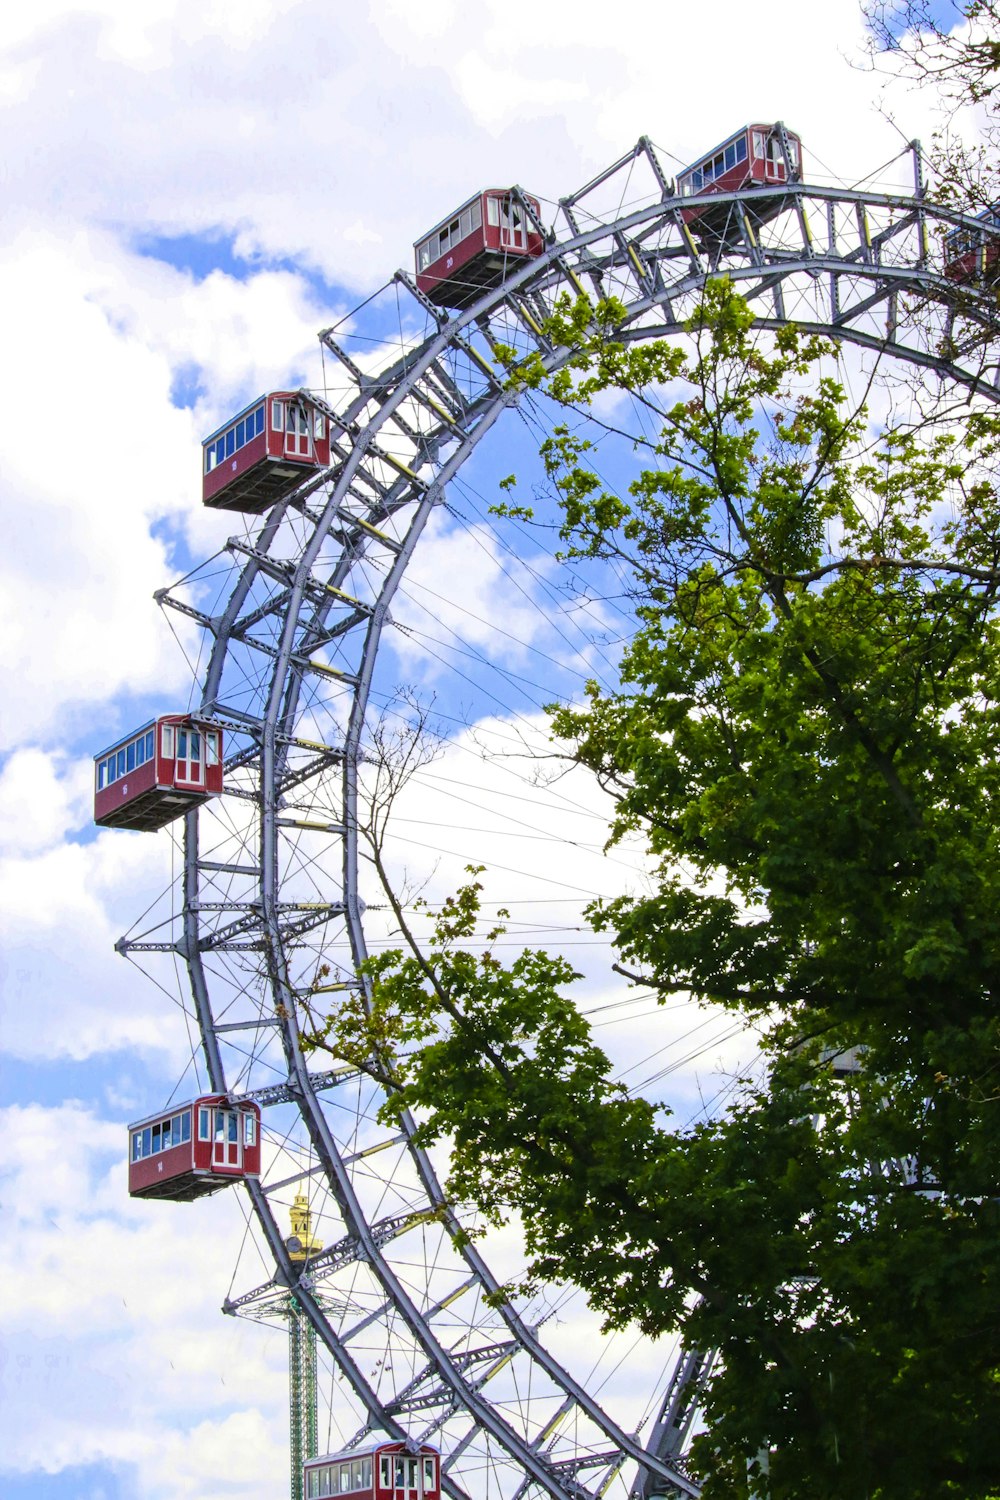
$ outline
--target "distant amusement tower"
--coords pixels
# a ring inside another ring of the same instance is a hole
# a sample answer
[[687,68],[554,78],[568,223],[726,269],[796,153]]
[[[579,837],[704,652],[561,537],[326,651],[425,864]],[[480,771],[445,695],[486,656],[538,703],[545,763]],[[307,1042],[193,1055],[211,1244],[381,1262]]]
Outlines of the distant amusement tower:
[[[317,1454],[317,1364],[316,1333],[293,1293],[289,1293],[287,1301],[289,1336],[290,1491],[291,1500],[303,1500],[303,1461]],[[300,1265],[315,1257],[323,1248],[322,1243],[312,1232],[312,1215],[305,1194],[299,1193],[295,1198],[290,1213],[292,1232],[286,1242],[290,1260]]]

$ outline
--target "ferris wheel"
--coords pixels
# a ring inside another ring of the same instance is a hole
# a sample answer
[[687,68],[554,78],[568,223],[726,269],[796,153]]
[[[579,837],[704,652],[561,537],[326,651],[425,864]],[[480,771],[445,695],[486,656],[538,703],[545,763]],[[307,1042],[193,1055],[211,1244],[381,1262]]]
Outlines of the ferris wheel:
[[[568,355],[548,339],[545,326],[559,296],[617,297],[624,311],[619,337],[628,343],[680,334],[708,278],[726,273],[767,330],[791,322],[920,367],[992,401],[1000,389],[995,304],[977,279],[994,259],[990,226],[928,203],[917,168],[911,193],[809,186],[801,176],[798,138],[772,124],[746,127],[672,182],[648,139],[559,205],[556,228],[547,227],[538,201],[518,188],[484,190],[417,243],[415,272],[398,272],[386,294],[319,338],[333,374],[323,391],[269,391],[205,442],[204,501],[233,512],[241,529],[217,555],[158,597],[204,643],[198,702],[101,754],[96,788],[101,822],[151,828],[169,820],[152,800],[129,802],[152,758],[170,751],[171,819],[183,815],[183,865],[162,910],[144,918],[117,946],[141,967],[181,959],[202,1056],[203,1082],[186,1126],[180,1109],[137,1125],[132,1165],[152,1196],[190,1196],[242,1177],[273,1272],[244,1273],[225,1310],[262,1321],[279,1318],[290,1288],[328,1353],[335,1390],[335,1449],[361,1449],[376,1433],[441,1450],[441,1489],[453,1496],[698,1495],[683,1457],[708,1356],[671,1350],[659,1376],[635,1353],[601,1359],[560,1321],[560,1293],[520,1300],[507,1292],[509,1246],[499,1245],[500,1268],[443,1191],[438,1169],[405,1113],[391,1129],[379,1122],[380,1087],[356,1068],[302,1047],[314,1014],[361,987],[359,968],[384,927],[362,869],[367,779],[378,773],[378,722],[393,712],[391,687],[379,677],[380,645],[406,625],[392,613],[423,534],[498,423],[513,422],[521,398],[505,377],[510,360],[535,355],[553,373]],[[208,1176],[168,1191],[152,1177],[162,1142],[195,1148],[203,1133]],[[319,1248],[307,1255],[288,1239],[288,1206],[306,1194]],[[375,360],[363,350],[384,348],[387,299],[392,299],[396,353]]]

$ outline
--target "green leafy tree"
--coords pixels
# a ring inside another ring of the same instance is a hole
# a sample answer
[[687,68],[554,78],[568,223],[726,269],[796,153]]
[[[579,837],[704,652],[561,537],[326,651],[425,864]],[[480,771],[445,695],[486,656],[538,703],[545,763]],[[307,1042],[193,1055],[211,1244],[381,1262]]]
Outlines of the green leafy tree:
[[[941,124],[931,143],[930,156],[935,199],[974,214],[991,205],[1000,197],[998,85],[1000,81],[1000,3],[996,0],[866,0],[862,7],[870,38],[868,64],[894,78],[901,77],[936,95],[941,108]],[[972,143],[963,130],[954,128],[956,112],[967,106],[975,106],[978,141]]]
[[976,103],[991,106],[1000,75],[1000,7],[995,0],[869,0],[862,6],[876,56],[895,55],[912,77],[930,84],[952,103]]
[[[788,328],[764,344],[745,305],[724,280],[710,283],[685,345],[627,343],[616,304],[563,303],[548,331],[567,357],[555,378],[531,360],[511,373],[574,411],[542,449],[569,555],[611,560],[633,578],[638,623],[614,693],[590,685],[584,704],[552,711],[554,734],[618,799],[612,839],[640,835],[653,863],[649,892],[594,906],[591,920],[615,942],[628,973],[666,998],[681,993],[728,1007],[758,1029],[764,1062],[720,1117],[683,1129],[664,1107],[624,1093],[570,998],[573,973],[563,960],[527,950],[511,966],[467,949],[479,915],[475,883],[447,905],[429,941],[370,962],[371,999],[317,1025],[313,1039],[378,1074],[390,1090],[388,1109],[415,1108],[425,1140],[448,1139],[454,1154],[449,1190],[496,1221],[520,1213],[533,1276],[578,1283],[611,1327],[633,1322],[654,1336],[680,1329],[689,1346],[718,1349],[722,1359],[702,1394],[707,1426],[692,1455],[708,1498],[966,1500],[1000,1494],[1000,1059],[997,1009],[1000,947],[1000,690],[996,598],[1000,575],[1000,508],[993,479],[1000,425],[989,413],[969,412],[961,429],[879,432],[846,400],[833,345]],[[611,388],[655,415],[658,429],[624,494],[604,484],[578,414]]]

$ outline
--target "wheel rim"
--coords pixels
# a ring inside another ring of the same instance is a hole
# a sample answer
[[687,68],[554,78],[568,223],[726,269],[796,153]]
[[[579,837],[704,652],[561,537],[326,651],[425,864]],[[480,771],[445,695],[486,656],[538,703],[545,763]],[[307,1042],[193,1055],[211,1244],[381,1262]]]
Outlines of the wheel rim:
[[[659,1415],[644,1437],[621,1425],[547,1347],[532,1315],[501,1296],[499,1280],[462,1229],[406,1114],[395,1134],[376,1124],[377,1087],[351,1069],[310,1069],[299,1042],[302,1000],[353,985],[367,950],[358,861],[358,780],[377,653],[396,591],[444,489],[514,401],[496,346],[536,354],[551,373],[566,356],[546,340],[543,323],[562,293],[616,295],[625,309],[620,337],[637,341],[679,332],[707,278],[725,272],[747,297],[762,329],[792,322],[893,356],[995,400],[1000,372],[990,347],[995,321],[988,297],[949,282],[932,264],[935,235],[963,220],[916,197],[791,186],[718,196],[727,227],[711,246],[694,241],[651,147],[646,140],[562,205],[564,235],[465,312],[448,320],[400,273],[395,283],[433,329],[375,375],[364,375],[328,330],[320,337],[349,382],[344,399],[326,406],[337,462],[271,511],[256,536],[231,539],[228,593],[214,616],[176,589],[158,597],[194,619],[212,642],[199,707],[230,731],[225,808],[206,807],[186,816],[183,873],[168,931],[132,933],[119,942],[121,952],[180,954],[186,966],[210,1086],[301,1118],[309,1151],[302,1164],[287,1147],[278,1157],[288,1167],[247,1188],[275,1273],[227,1300],[227,1311],[263,1319],[283,1316],[289,1286],[332,1357],[356,1424],[347,1439],[377,1428],[442,1446],[445,1489],[457,1496],[495,1485],[502,1494],[602,1495],[617,1475],[630,1488],[697,1495],[679,1452],[704,1359],[679,1360]],[[326,1249],[304,1272],[288,1258],[282,1220],[289,1196],[307,1183],[325,1228]],[[642,167],[653,189],[639,209],[601,214],[599,199]],[[319,961],[331,968],[317,991]]]

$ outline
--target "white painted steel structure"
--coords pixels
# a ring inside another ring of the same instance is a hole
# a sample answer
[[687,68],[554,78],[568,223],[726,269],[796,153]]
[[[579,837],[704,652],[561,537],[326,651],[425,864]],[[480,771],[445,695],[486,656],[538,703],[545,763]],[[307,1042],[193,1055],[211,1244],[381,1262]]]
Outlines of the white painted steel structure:
[[[652,147],[645,137],[629,155],[564,202],[544,254],[452,318],[421,297],[408,273],[396,274],[398,292],[430,331],[376,373],[362,373],[328,330],[320,338],[348,384],[346,397],[326,405],[333,441],[332,467],[273,508],[254,535],[230,540],[217,613],[189,585],[158,596],[202,627],[208,648],[199,711],[225,726],[231,754],[222,806],[187,815],[183,873],[166,923],[127,935],[118,946],[136,960],[163,952],[185,962],[211,1090],[251,1096],[283,1118],[297,1110],[309,1139],[309,1159],[274,1182],[247,1185],[275,1266],[274,1277],[230,1299],[227,1310],[266,1319],[291,1286],[333,1358],[359,1437],[375,1429],[441,1446],[449,1494],[600,1496],[616,1481],[638,1494],[697,1494],[682,1457],[703,1358],[681,1359],[656,1420],[644,1434],[627,1431],[546,1347],[544,1331],[514,1304],[493,1298],[499,1284],[474,1242],[466,1241],[408,1118],[397,1135],[375,1125],[376,1087],[349,1068],[321,1070],[299,1048],[298,1020],[303,997],[334,1004],[338,988],[352,987],[367,949],[358,875],[358,781],[375,659],[394,595],[435,505],[472,452],[515,400],[494,347],[538,352],[550,371],[566,356],[546,339],[545,320],[559,294],[615,295],[627,310],[620,337],[633,342],[679,333],[708,277],[725,272],[748,300],[762,329],[793,322],[885,354],[993,401],[1000,385],[995,298],[946,280],[941,240],[963,217],[926,201],[917,169],[912,193],[896,194],[794,184],[719,195],[713,202],[714,235],[696,240]],[[323,1252],[302,1276],[284,1246],[285,1200],[305,1180],[325,1220]]]

